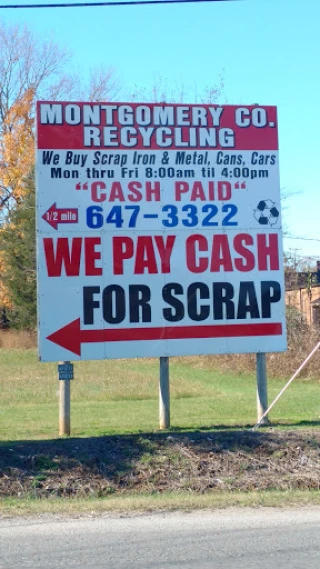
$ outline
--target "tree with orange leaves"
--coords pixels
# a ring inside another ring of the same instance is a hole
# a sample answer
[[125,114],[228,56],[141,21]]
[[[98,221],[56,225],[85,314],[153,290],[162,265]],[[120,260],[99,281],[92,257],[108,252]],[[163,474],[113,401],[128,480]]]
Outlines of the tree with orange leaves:
[[0,301],[0,306],[2,301],[2,311],[0,311],[0,319],[8,317],[13,325],[24,329],[34,329],[36,325],[36,250],[35,227],[35,197],[33,169],[30,174],[23,182],[24,195],[10,212],[10,223],[6,223],[0,232],[0,240],[2,268],[2,283],[5,293]]
[[2,123],[2,131],[0,139],[0,154],[1,158],[0,165],[1,196],[0,201],[0,212],[8,211],[23,199],[27,190],[24,181],[25,177],[30,171],[34,164],[34,143],[33,122],[32,110],[34,98],[34,91],[30,87],[22,96],[19,100],[15,101],[8,111]]
[[[34,164],[34,142],[32,108],[34,97],[34,92],[30,87],[19,100],[15,101],[7,112],[2,124],[0,139],[0,221],[0,304],[2,320],[6,319],[7,311],[15,307],[17,294],[13,294],[12,284],[16,288],[16,281],[24,282],[22,272],[13,275],[13,269],[20,255],[19,244],[24,248],[24,237],[21,225],[20,211],[30,198],[30,178],[27,185],[26,180],[26,175],[31,172]],[[32,269],[35,273],[35,262],[32,262]]]
[[[38,41],[28,29],[20,26],[10,27],[0,24],[0,328],[3,310],[10,310],[21,315],[16,320],[25,325],[28,319],[20,314],[27,314],[27,303],[31,304],[29,310],[33,324],[35,316],[35,240],[34,229],[30,232],[30,228],[34,227],[34,194],[33,169],[35,157],[34,142],[34,106],[36,99],[69,99],[82,97],[85,91],[90,100],[110,100],[118,90],[112,69],[91,70],[88,84],[84,87],[80,78],[65,70],[70,58],[69,54],[52,40]],[[30,243],[29,251],[24,246],[26,241]],[[28,286],[23,286],[24,278]]]
[[76,75],[66,69],[71,56],[52,40],[39,41],[26,27],[18,26],[7,27],[0,23],[0,223],[17,201],[23,197],[24,189],[23,179],[29,172],[34,162],[34,99],[69,99],[83,97],[84,92],[90,100],[109,100],[118,92],[113,68],[102,68],[90,70],[87,85]]

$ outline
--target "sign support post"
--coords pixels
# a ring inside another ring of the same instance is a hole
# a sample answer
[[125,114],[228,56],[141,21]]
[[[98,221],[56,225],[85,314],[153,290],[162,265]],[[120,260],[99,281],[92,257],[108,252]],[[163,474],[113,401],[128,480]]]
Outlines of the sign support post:
[[[59,371],[60,394],[59,395],[59,436],[70,436],[71,431],[70,418],[71,415],[70,410],[71,392],[70,379],[61,379],[61,372]],[[60,364],[62,366],[70,366],[70,361],[65,361]]]
[[160,372],[159,395],[159,410],[160,430],[170,429],[170,396],[169,373],[169,357],[160,357]]
[[257,411],[258,423],[262,417],[263,418],[260,424],[263,425],[268,425],[269,423],[268,416],[263,416],[268,408],[267,384],[266,363],[266,353],[256,353],[256,368],[257,390]]

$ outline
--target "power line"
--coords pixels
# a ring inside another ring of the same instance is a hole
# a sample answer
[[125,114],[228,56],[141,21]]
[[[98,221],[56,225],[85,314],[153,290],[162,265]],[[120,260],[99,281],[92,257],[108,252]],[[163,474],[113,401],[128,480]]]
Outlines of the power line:
[[314,238],[298,237],[288,236],[284,236],[285,239],[299,240],[312,241],[320,242],[320,239]]
[[6,5],[0,6],[0,9],[19,9],[42,8],[67,8],[90,7],[115,6],[128,6],[141,5],[164,4],[191,3],[203,3],[222,2],[239,1],[237,0],[131,0],[122,0],[118,2],[115,1],[111,2],[86,2],[82,3],[78,2],[68,3],[62,3],[54,4],[50,3],[40,4],[26,4]]

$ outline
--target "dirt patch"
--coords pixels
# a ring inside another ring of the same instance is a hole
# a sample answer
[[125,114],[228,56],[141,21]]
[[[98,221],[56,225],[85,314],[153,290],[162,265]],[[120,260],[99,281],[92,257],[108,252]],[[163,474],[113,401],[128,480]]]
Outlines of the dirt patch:
[[0,444],[0,497],[80,497],[91,496],[95,497],[136,492],[189,491],[201,493],[209,491],[231,491],[309,489],[320,489],[320,430],[278,431],[269,429],[262,431],[214,431],[165,434],[150,434],[126,436],[116,436],[82,439],[4,443]]

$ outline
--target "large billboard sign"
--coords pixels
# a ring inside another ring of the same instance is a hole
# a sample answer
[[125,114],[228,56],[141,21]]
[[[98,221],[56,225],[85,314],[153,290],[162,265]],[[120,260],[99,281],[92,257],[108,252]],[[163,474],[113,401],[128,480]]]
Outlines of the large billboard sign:
[[116,103],[56,102],[37,102],[37,203],[39,352],[42,361],[169,356],[179,355],[282,351],[286,349],[285,319],[278,156],[277,118],[276,107]]

